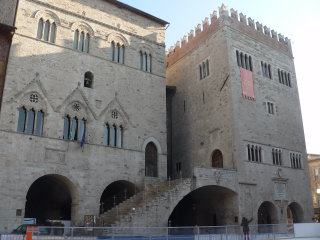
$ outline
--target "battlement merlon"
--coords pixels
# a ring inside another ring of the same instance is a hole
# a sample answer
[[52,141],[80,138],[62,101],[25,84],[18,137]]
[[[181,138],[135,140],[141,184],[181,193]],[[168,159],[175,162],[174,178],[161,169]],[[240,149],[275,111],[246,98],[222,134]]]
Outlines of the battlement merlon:
[[243,13],[239,13],[231,7],[230,11],[230,15],[229,12],[228,7],[223,4],[219,8],[219,18],[217,14],[217,10],[210,14],[210,22],[207,16],[202,22],[202,24],[198,24],[195,29],[191,29],[187,37],[186,35],[181,38],[181,41],[177,41],[174,47],[170,47],[166,57],[167,65],[168,67],[186,54],[199,44],[204,41],[205,41],[208,36],[213,33],[220,29],[224,24],[229,26],[235,29],[241,29],[241,31],[254,38],[258,41],[263,42],[270,46],[273,46],[283,52],[292,57],[292,52],[291,43],[289,39],[280,34],[277,34],[277,32],[265,26],[258,22],[255,22],[251,17],[247,18]]

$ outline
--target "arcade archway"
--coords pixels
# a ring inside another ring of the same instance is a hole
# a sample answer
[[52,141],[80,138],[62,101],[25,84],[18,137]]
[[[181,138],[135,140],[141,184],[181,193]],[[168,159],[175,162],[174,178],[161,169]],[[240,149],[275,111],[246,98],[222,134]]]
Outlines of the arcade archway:
[[298,203],[294,202],[292,202],[292,203],[288,205],[287,210],[287,223],[299,223],[303,222],[303,212],[302,208]]
[[36,218],[39,225],[44,224],[47,219],[54,220],[71,220],[71,207],[73,195],[75,194],[75,187],[72,182],[65,177],[60,175],[53,174],[51,175],[46,175],[39,178],[31,185],[27,193],[26,199],[25,212],[25,218]]
[[274,224],[278,223],[277,211],[275,205],[268,201],[264,201],[260,206],[258,210],[258,224]]
[[193,191],[184,197],[173,210],[168,220],[169,225],[173,227],[178,226],[213,226],[226,225],[237,224],[238,218],[238,212],[237,208],[238,204],[237,194],[231,190],[223,187],[217,186],[212,185],[199,188]]
[[120,203],[133,196],[136,192],[136,186],[132,183],[124,180],[120,180],[112,183],[107,186],[101,196],[100,201],[100,213],[103,213],[109,210]]

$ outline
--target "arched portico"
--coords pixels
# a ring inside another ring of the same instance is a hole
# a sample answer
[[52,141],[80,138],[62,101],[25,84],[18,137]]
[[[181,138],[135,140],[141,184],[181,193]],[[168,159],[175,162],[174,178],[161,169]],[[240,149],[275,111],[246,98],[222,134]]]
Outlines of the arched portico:
[[73,220],[75,211],[71,207],[77,205],[78,198],[78,194],[75,186],[68,178],[61,175],[55,174],[49,174],[41,177],[34,181],[31,185],[26,195],[25,214],[26,218],[37,218],[37,224],[43,224],[47,219],[54,220]]
[[207,186],[201,187],[184,196],[182,200],[178,203],[172,212],[168,220],[171,226],[211,226],[228,225],[235,224],[235,221],[238,217],[238,201],[237,194],[233,191],[227,188],[222,187],[214,185]]
[[303,222],[304,216],[302,207],[297,203],[295,202],[293,202],[289,204],[287,208],[287,223],[299,223]]

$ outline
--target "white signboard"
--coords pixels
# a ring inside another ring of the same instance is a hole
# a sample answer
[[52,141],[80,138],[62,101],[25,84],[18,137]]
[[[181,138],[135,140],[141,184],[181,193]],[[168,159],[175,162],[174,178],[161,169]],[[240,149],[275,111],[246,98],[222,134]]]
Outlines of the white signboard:
[[275,199],[285,199],[286,197],[286,184],[284,183],[275,183],[274,186]]

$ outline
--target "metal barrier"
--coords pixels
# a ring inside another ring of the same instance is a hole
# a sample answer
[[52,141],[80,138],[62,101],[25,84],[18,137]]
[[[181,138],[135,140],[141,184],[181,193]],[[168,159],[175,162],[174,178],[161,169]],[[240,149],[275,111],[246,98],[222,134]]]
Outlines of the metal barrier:
[[[232,225],[230,226],[205,226],[183,227],[171,227],[167,228],[157,227],[51,227],[39,226],[37,231],[32,233],[32,240],[94,240],[98,239],[103,240],[180,240],[244,240],[241,226],[237,225]],[[250,229],[250,240],[261,239],[287,238],[294,237],[293,224],[278,224],[276,225],[249,225]],[[21,240],[25,239],[23,232],[22,234],[5,234],[1,235],[1,240]]]

